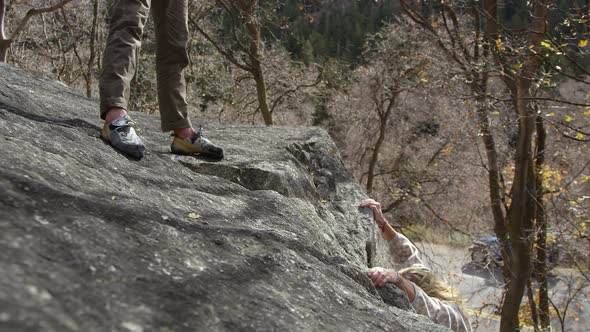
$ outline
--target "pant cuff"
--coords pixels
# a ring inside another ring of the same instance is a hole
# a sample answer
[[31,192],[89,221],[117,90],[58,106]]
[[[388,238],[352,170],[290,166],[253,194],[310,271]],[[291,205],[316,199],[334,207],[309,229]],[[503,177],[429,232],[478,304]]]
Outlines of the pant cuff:
[[122,108],[126,110],[128,110],[128,105],[127,101],[123,98],[119,97],[109,97],[111,98],[106,98],[102,100],[101,99],[100,112],[100,117],[104,120],[106,116],[106,113],[112,108]]
[[167,132],[171,131],[175,129],[192,127],[190,120],[187,118],[183,118],[185,119],[180,119],[175,121],[169,122],[162,122],[161,126],[162,132]]

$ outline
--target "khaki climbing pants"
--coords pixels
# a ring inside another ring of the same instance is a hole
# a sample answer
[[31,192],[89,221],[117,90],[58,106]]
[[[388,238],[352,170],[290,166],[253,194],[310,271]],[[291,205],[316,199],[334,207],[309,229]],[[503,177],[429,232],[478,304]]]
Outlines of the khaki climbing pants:
[[100,110],[102,119],[110,108],[117,107],[128,109],[128,103],[130,95],[130,83],[135,73],[137,59],[144,27],[148,18],[150,7],[154,21],[156,38],[156,65],[158,98],[161,117],[161,128],[164,132],[191,126],[187,112],[186,85],[184,70],[189,62],[187,53],[188,33],[188,0],[115,0],[111,9],[112,17],[109,34],[103,57],[103,62],[99,85],[101,103]]

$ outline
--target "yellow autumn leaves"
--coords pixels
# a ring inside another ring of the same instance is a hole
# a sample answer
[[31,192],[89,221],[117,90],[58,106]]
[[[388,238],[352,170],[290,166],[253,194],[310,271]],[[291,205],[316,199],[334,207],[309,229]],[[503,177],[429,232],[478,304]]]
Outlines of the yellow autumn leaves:
[[[543,180],[543,183],[547,191],[554,193],[560,192],[564,190],[561,185],[564,179],[563,176],[569,173],[565,170],[560,170],[553,168],[549,165],[545,164],[542,168],[541,173],[540,173]],[[511,184],[514,177],[515,170],[513,166],[508,166],[502,170],[506,183]]]

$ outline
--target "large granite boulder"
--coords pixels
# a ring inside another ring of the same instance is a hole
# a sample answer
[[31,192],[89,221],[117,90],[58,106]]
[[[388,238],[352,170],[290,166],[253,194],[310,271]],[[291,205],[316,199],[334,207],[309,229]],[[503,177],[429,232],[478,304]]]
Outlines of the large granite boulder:
[[0,65],[0,272],[0,331],[235,331],[301,330],[308,331],[439,331],[443,328],[430,322],[426,317],[413,314],[404,296],[388,296],[392,305],[385,304],[365,275],[368,264],[375,264],[376,231],[370,220],[360,214],[355,205],[365,196],[343,165],[334,144],[324,130],[316,128],[208,127],[208,136],[226,147],[226,159],[220,162],[190,157],[178,157],[169,153],[170,138],[159,131],[159,117],[133,113],[138,129],[149,150],[143,161],[129,159],[101,141],[97,102],[86,98],[58,82],[37,78],[7,65]]

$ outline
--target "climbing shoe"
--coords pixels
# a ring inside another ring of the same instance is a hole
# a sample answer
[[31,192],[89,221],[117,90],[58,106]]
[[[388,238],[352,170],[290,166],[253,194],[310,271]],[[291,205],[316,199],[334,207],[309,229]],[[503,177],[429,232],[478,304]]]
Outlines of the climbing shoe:
[[102,131],[102,139],[111,144],[116,149],[135,158],[140,159],[144,156],[145,147],[136,133],[133,127],[134,123],[127,114],[126,115],[115,120],[110,124],[105,124]]
[[222,148],[213,144],[213,143],[203,136],[202,127],[200,127],[198,132],[193,133],[191,137],[183,139],[175,135],[171,147],[171,153],[183,155],[200,155],[216,159],[223,159],[224,153]]

